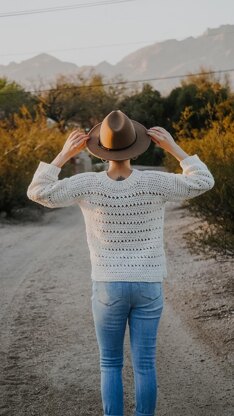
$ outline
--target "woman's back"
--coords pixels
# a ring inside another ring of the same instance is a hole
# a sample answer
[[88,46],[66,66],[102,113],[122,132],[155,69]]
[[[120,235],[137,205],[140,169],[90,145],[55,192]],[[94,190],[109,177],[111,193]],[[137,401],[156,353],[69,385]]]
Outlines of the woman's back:
[[[202,194],[213,186],[214,180],[206,165],[196,155],[184,158],[180,163],[184,174],[176,174],[149,170],[141,171],[133,168],[131,175],[124,180],[118,181],[110,178],[105,171],[99,173],[91,172],[78,174],[60,181],[56,181],[60,168],[41,162],[37,172],[27,192],[29,197],[33,200],[51,208],[69,205],[79,205],[84,217],[92,269],[91,279],[101,281],[137,281],[154,282],[161,281],[167,276],[166,261],[163,240],[164,210],[166,201],[178,201],[188,199]],[[40,188],[39,194],[35,191]]]
[[144,171],[133,169],[131,175],[123,181],[116,181],[110,178],[105,171],[95,175],[85,197],[81,199],[80,204],[86,223],[87,240],[91,254],[92,272],[92,280],[125,281],[135,281],[139,280],[150,281],[161,281],[165,275],[165,258],[163,246],[163,224],[165,203],[155,189],[150,188],[150,176]]

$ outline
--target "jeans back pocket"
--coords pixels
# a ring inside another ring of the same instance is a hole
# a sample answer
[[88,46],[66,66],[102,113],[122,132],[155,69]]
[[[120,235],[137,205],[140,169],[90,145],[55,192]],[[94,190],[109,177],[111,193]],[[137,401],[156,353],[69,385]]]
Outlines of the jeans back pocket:
[[116,303],[121,300],[123,296],[122,283],[120,282],[112,281],[108,282],[104,281],[94,281],[93,284],[93,297],[97,299],[100,302],[108,306],[110,306]]
[[139,283],[140,287],[139,291],[142,297],[150,300],[154,300],[159,299],[162,293],[162,282],[141,282]]

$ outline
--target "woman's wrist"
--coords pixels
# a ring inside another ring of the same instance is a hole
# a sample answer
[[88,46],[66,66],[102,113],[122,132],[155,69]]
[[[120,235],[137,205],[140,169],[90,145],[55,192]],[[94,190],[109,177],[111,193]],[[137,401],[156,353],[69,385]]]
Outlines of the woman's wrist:
[[184,159],[189,156],[177,143],[173,144],[168,151],[171,155],[175,157],[179,162],[183,160]]
[[51,163],[52,164],[60,168],[71,158],[66,154],[65,154],[62,152],[60,152]]

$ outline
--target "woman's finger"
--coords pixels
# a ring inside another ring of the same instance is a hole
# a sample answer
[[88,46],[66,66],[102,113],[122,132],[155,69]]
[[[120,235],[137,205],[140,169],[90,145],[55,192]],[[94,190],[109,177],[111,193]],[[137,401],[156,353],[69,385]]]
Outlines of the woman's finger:
[[160,129],[155,127],[156,128],[151,128],[147,131],[156,131],[154,132],[162,131]]
[[85,134],[79,131],[75,132],[74,132],[71,137],[72,140],[74,137],[78,137],[79,135],[83,135]]
[[167,132],[166,131],[164,128],[160,127],[154,127],[149,130],[151,131],[163,133]]
[[71,141],[75,138],[76,138],[80,136],[84,136],[85,134],[85,136],[88,134],[81,131],[78,129],[76,130],[70,134],[72,135],[69,136],[69,140],[71,140]]
[[150,134],[159,136],[159,137],[163,135],[163,134],[164,133],[160,132],[153,131],[148,134]]
[[85,138],[81,140],[78,140],[72,143],[71,146],[71,147],[76,148],[84,145],[87,141],[87,139]]
[[148,132],[147,134],[155,139],[156,138],[160,138],[160,136],[161,138],[160,133],[154,132]]
[[79,134],[76,136],[74,136],[71,140],[72,143],[77,140],[81,141],[83,138],[87,138],[88,136],[85,134]]
[[70,139],[77,135],[78,134],[82,132],[78,129],[77,129],[72,132],[71,133],[69,137]]
[[151,135],[160,137],[164,134],[163,133],[158,131],[159,132],[153,131],[149,132],[150,135],[151,133]]

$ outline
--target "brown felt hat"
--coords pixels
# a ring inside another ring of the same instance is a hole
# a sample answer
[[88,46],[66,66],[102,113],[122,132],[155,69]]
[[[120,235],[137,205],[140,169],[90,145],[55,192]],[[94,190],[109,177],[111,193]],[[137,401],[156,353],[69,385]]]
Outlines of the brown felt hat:
[[121,110],[115,110],[110,113],[104,118],[102,122],[97,124],[90,130],[88,134],[90,137],[86,143],[87,150],[93,155],[101,159],[108,160],[126,160],[137,156],[145,152],[151,144],[151,138],[147,133],[147,129],[141,124],[136,121],[129,118]]

